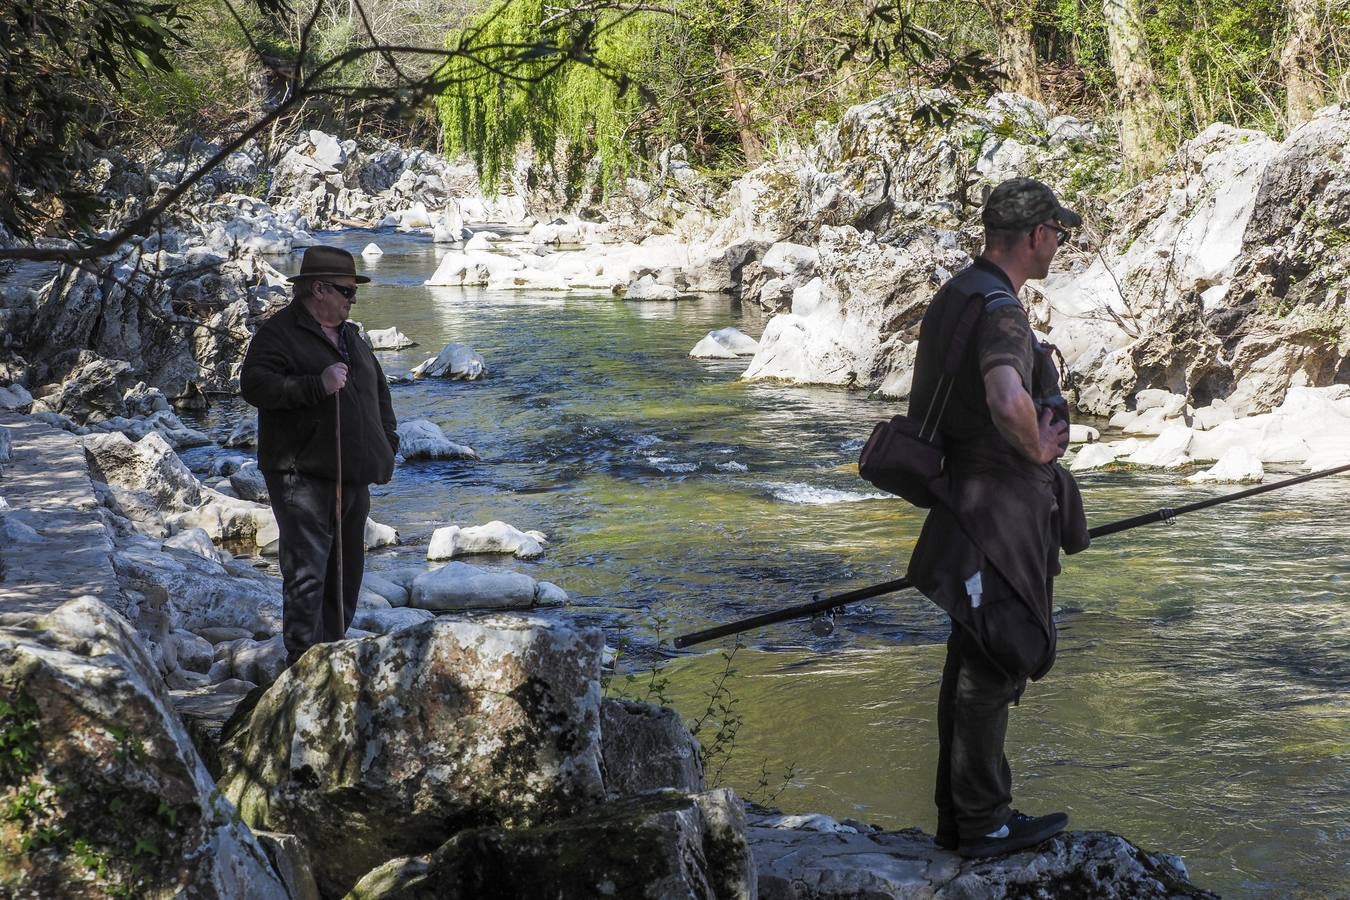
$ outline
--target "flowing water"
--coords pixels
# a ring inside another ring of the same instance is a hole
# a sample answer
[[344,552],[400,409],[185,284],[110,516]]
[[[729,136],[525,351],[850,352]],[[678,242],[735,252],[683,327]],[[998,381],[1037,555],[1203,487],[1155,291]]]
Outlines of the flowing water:
[[[421,564],[434,527],[499,520],[550,534],[549,553],[539,562],[474,561],[522,570],[568,589],[578,619],[605,627],[608,642],[634,644],[612,688],[643,697],[650,665],[665,664],[665,695],[692,720],[706,707],[730,643],[676,655],[658,647],[657,639],[900,576],[922,521],[920,513],[860,482],[852,463],[872,423],[895,407],[845,390],[741,383],[746,361],[698,362],[687,351],[710,330],[731,325],[758,337],[764,314],[722,298],[642,305],[608,297],[423,287],[442,252],[419,236],[345,231],[323,237],[357,252],[372,238],[387,252],[362,266],[376,281],[362,291],[354,316],[369,328],[396,326],[421,346],[380,355],[387,374],[402,374],[452,340],[482,353],[491,377],[476,383],[428,381],[392,387],[399,418],[431,418],[483,459],[409,464],[374,494],[372,516],[398,528],[406,544],[373,552],[371,570]],[[1067,810],[1073,828],[1115,830],[1145,847],[1183,855],[1196,882],[1228,896],[1329,897],[1350,892],[1350,555],[1350,477],[1316,482],[1105,539],[1067,564],[1055,587],[1061,628],[1059,663],[1013,710],[1008,745],[1018,805],[1030,811]],[[721,772],[723,782],[790,811],[818,811],[890,827],[933,826],[934,713],[945,635],[945,616],[912,591],[851,608],[827,637],[794,622],[746,635],[727,685],[742,723]],[[1179,474],[1090,473],[1081,479],[1091,523],[1100,523],[1233,490],[1182,485]],[[241,411],[235,402],[216,406],[204,422],[219,428]],[[295,272],[299,256],[277,263]]]

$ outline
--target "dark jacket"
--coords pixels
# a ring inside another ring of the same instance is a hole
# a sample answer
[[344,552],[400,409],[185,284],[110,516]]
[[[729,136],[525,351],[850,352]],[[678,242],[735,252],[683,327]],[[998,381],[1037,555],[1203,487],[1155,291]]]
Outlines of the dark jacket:
[[399,441],[387,382],[380,365],[352,322],[342,324],[350,360],[347,385],[335,396],[325,394],[320,375],[328,366],[344,360],[301,301],[295,300],[263,323],[250,343],[239,379],[244,400],[259,409],[258,463],[264,471],[291,471],[335,481],[338,475],[337,442],[337,402],[341,402],[341,477],[344,482],[365,484],[389,482]]

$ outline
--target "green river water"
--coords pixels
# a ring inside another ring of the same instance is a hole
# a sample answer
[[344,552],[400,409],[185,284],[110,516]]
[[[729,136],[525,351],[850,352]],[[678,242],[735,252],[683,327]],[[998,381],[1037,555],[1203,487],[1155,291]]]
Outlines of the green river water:
[[[374,238],[387,253],[361,267],[376,280],[361,293],[354,317],[370,328],[397,326],[421,346],[381,356],[388,374],[403,373],[453,340],[482,352],[491,376],[478,383],[425,381],[392,389],[400,418],[430,418],[483,459],[406,465],[374,498],[372,516],[399,529],[406,544],[372,553],[371,570],[421,563],[433,527],[500,520],[550,534],[550,552],[538,563],[484,561],[558,583],[572,595],[575,618],[605,628],[609,644],[631,643],[612,688],[643,697],[649,667],[664,665],[665,695],[690,718],[697,716],[723,666],[727,642],[676,655],[654,640],[831,593],[901,576],[922,520],[918,511],[871,491],[850,467],[873,421],[896,411],[893,405],[841,390],[740,382],[746,362],[692,361],[687,352],[708,330],[733,325],[758,337],[765,315],[721,297],[674,303],[629,303],[609,297],[423,287],[441,252],[420,236],[344,232],[323,236],[356,252]],[[1305,485],[1107,539],[1067,563],[1055,589],[1061,633],[1059,662],[1013,711],[1008,744],[1018,806],[1032,812],[1064,809],[1073,828],[1114,830],[1148,849],[1182,854],[1196,883],[1231,897],[1324,897],[1350,894],[1350,478]],[[721,782],[793,812],[822,812],[891,827],[934,827],[935,705],[946,630],[944,616],[913,592],[875,599],[839,618],[834,634],[817,638],[800,622],[746,634],[728,686],[742,721]],[[1093,524],[1234,490],[1183,485],[1179,473],[1089,473],[1080,480]],[[226,403],[211,413],[216,427],[238,411]],[[294,272],[299,257],[277,263]]]

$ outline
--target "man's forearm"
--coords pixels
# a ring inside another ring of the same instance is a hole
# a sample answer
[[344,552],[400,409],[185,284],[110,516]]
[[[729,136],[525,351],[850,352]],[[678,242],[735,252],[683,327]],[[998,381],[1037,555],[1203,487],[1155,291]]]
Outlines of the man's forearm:
[[1011,397],[997,409],[991,410],[993,420],[998,432],[1020,453],[1031,462],[1039,462],[1040,450],[1039,430],[1035,407],[1030,395],[1023,393],[1021,397]]

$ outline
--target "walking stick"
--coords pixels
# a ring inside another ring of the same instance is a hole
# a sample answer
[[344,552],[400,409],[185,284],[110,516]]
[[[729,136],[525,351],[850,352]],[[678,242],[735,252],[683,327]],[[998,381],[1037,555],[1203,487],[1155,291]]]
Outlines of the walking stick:
[[334,393],[336,405],[335,432],[336,450],[336,473],[337,477],[335,485],[336,507],[337,574],[337,583],[343,618],[345,624],[345,592],[344,587],[343,528],[342,474],[341,423],[341,387]]
[[[675,637],[673,647],[681,648],[783,621],[834,611],[849,603],[913,587],[912,582],[902,578],[821,599],[817,594],[811,602]],[[1172,522],[1177,516],[1340,473],[1350,471],[1350,463],[1296,477],[1185,505],[1174,509],[1165,507],[1145,514],[1090,528],[1090,538],[1104,537],[1156,522]]]

